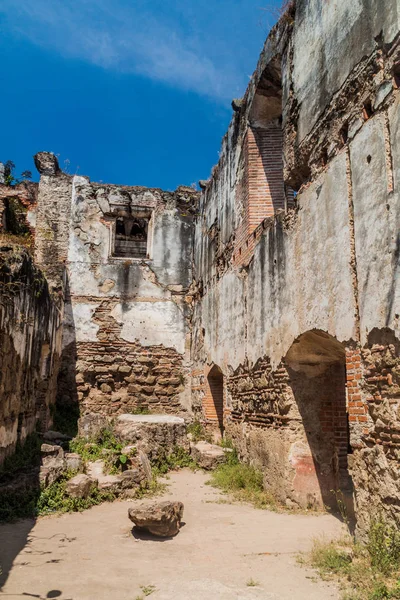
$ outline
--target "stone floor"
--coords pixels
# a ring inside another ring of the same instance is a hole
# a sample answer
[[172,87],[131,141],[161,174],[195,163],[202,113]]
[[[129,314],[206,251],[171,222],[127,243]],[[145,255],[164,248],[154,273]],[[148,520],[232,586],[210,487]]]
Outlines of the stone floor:
[[[331,515],[281,514],[255,509],[247,505],[229,504],[220,493],[204,484],[209,476],[200,472],[181,471],[171,475],[165,497],[184,501],[184,525],[176,538],[157,541],[133,534],[127,511],[132,504],[127,501],[101,505],[83,513],[41,518],[36,523],[25,521],[0,527],[0,562],[5,583],[0,593],[0,598],[57,598],[64,600],[138,600],[146,597],[140,586],[154,586],[155,590],[150,596],[152,600],[311,600],[338,599],[338,593],[335,587],[317,579],[314,573],[296,564],[296,554],[310,548],[314,537],[324,535],[327,539],[340,535],[343,526]],[[254,586],[247,585],[250,580],[258,584]]]

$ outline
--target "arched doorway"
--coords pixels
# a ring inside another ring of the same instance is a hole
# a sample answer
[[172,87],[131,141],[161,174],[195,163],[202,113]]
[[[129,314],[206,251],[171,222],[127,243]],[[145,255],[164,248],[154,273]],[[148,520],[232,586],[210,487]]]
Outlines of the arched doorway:
[[350,450],[346,394],[346,375],[345,348],[334,338],[321,330],[313,330],[303,334],[293,343],[286,356],[285,361],[289,376],[289,382],[301,419],[303,440],[292,446],[290,461],[295,471],[293,486],[298,497],[302,499],[306,498],[312,503],[325,505],[334,509],[338,509],[338,501],[345,503],[350,517],[352,513],[352,484],[348,469],[348,454]]
[[206,420],[212,424],[218,426],[220,433],[223,434],[224,426],[224,377],[220,368],[215,364],[210,370],[207,376],[207,386],[205,402],[205,414]]

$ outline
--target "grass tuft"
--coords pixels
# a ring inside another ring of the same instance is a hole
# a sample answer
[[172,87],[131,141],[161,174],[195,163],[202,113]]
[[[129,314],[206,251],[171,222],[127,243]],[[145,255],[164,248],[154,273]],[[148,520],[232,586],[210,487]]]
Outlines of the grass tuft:
[[206,441],[210,443],[212,442],[212,437],[206,430],[203,424],[199,420],[195,420],[187,426],[187,434],[191,434],[193,443],[200,441]]
[[317,569],[323,579],[337,579],[341,587],[343,600],[400,600],[400,533],[394,528],[387,525],[380,518],[371,524],[366,545],[362,546],[358,544],[349,535],[344,539],[331,542],[316,540],[309,557],[309,564]]
[[235,450],[227,455],[227,463],[221,465],[211,474],[211,478],[207,483],[222,490],[222,491],[231,495],[235,499],[241,501],[248,502],[259,508],[263,508],[276,509],[276,500],[263,489],[263,475],[261,471],[249,465],[239,462],[236,451]]
[[251,578],[247,580],[246,585],[249,587],[255,587],[259,586],[259,582],[255,581],[255,580]]

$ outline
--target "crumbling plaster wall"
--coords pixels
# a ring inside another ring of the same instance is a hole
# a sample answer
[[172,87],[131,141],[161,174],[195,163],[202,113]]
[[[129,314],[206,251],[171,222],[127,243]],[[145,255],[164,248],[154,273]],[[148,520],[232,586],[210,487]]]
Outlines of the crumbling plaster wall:
[[[96,184],[81,176],[69,177],[58,175],[51,177],[41,175],[39,205],[48,197],[57,198],[59,202],[70,193],[67,232],[63,232],[55,262],[65,253],[66,279],[66,299],[63,344],[63,360],[59,380],[59,398],[61,402],[79,401],[82,412],[99,412],[114,414],[144,407],[165,412],[179,412],[190,407],[190,381],[188,365],[190,343],[191,285],[193,214],[198,194],[190,188],[180,187],[174,193],[153,189]],[[112,229],[119,212],[132,206],[153,210],[151,252],[149,259],[119,258],[112,256]],[[46,248],[46,240],[38,244]]]
[[[301,334],[315,329],[327,333],[347,348],[347,402],[354,455],[352,461],[359,521],[365,530],[368,510],[381,505],[383,496],[393,518],[399,519],[396,504],[400,491],[391,464],[379,474],[380,487],[369,456],[389,440],[375,435],[375,439],[368,434],[376,430],[376,414],[365,382],[370,372],[366,361],[373,331],[388,328],[399,339],[399,227],[400,207],[398,196],[399,156],[399,94],[394,76],[399,62],[399,15],[397,3],[362,2],[299,0],[295,11],[285,16],[268,37],[251,82],[222,142],[220,161],[203,187],[195,237],[195,279],[197,286],[197,303],[194,310],[193,346],[194,372],[193,408],[200,411],[205,392],[204,372],[216,363],[225,375],[226,426],[234,437],[243,456],[263,466],[268,486],[301,503],[307,504],[307,489],[296,489],[295,481],[309,463],[312,482],[318,487],[319,464],[292,393],[276,384],[281,377],[291,379],[284,357]],[[251,108],[261,86],[267,66],[278,56],[281,60],[285,183],[297,189],[296,208],[264,220],[246,245],[254,249],[241,265],[235,254],[235,240],[244,214],[242,193],[244,142]],[[386,386],[392,386],[391,415],[395,414],[396,361],[393,357],[382,376]],[[384,434],[396,445],[397,416]],[[383,351],[396,355],[397,346],[380,342]],[[320,427],[322,415],[316,408],[314,428]],[[300,461],[292,458],[300,447]],[[366,350],[362,357],[357,349],[362,345]],[[395,452],[385,454],[387,462]],[[242,401],[245,393],[249,395],[247,403]]]
[[299,107],[297,126],[297,134],[299,143],[309,134],[336,93],[343,85],[349,74],[368,56],[374,52],[378,38],[382,37],[385,44],[391,44],[398,34],[400,27],[400,8],[397,0],[385,0],[384,4],[379,0],[360,0],[329,2],[318,0],[296,0],[296,16],[292,40],[293,50],[293,66],[291,76],[293,94]]
[[15,450],[17,443],[23,443],[27,436],[39,427],[45,429],[51,425],[53,407],[56,399],[57,377],[61,353],[62,325],[62,299],[51,295],[42,272],[34,266],[31,258],[25,250],[14,246],[2,246],[0,256],[0,463]]

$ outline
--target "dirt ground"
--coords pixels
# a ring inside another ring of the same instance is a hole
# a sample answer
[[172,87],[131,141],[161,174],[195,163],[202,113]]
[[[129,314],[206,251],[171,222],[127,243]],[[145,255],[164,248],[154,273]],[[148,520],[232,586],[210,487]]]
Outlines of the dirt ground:
[[185,524],[175,538],[162,541],[139,538],[132,533],[132,523],[128,520],[127,510],[133,503],[126,501],[100,505],[86,512],[41,518],[36,523],[25,521],[0,527],[0,558],[5,584],[0,593],[1,598],[58,598],[62,600],[140,600],[155,586],[150,600],[313,600],[338,599],[338,593],[335,587],[317,579],[313,572],[296,564],[296,554],[310,548],[314,537],[324,535],[327,539],[340,535],[343,526],[331,515],[281,514],[256,509],[247,505],[225,503],[225,497],[205,483],[208,477],[202,472],[193,473],[187,470],[172,474],[164,497],[183,501]]

